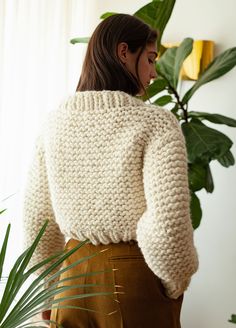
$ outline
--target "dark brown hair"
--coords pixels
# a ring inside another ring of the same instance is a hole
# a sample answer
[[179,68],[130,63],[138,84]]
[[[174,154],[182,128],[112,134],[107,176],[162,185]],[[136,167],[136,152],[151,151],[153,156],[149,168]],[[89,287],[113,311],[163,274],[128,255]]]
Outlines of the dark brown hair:
[[[79,82],[77,87],[77,91],[96,90],[116,90],[123,91],[131,95],[137,95],[141,88],[143,87],[139,79],[137,70],[138,66],[138,62],[141,54],[144,50],[147,44],[156,42],[157,38],[157,31],[152,29],[142,21],[136,17],[126,14],[116,14],[103,20],[97,27],[91,37],[88,46]],[[137,78],[127,70],[120,60],[117,53],[117,45],[122,42],[127,43],[129,50],[133,53],[137,52],[140,48],[136,63],[136,70]]]

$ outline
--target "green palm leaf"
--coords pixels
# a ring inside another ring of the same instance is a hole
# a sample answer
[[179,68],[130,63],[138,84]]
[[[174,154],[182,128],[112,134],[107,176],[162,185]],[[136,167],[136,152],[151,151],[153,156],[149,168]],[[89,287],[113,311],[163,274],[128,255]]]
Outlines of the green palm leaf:
[[[44,281],[44,278],[52,271],[62,263],[67,257],[71,255],[86,243],[88,241],[82,242],[68,252],[63,256],[55,263],[54,263],[37,278],[33,282],[28,288],[21,298],[17,303],[10,314],[9,313],[8,320],[9,320],[13,317],[19,313],[20,309],[24,307],[28,303],[32,303],[36,300],[35,306],[45,301],[49,298],[54,296],[58,293],[51,287],[58,285],[59,281],[50,286],[49,288],[45,289],[41,292],[40,291],[44,285],[59,277],[63,273],[69,270],[79,264],[93,257],[98,255],[100,252],[95,253],[90,255],[91,256],[84,257],[80,259],[68,266],[62,269],[50,277],[48,280]],[[45,260],[39,264],[28,271],[27,274],[27,279],[29,276],[28,272],[32,275],[35,271],[35,268],[41,266],[45,265]],[[81,275],[73,277],[69,277],[65,280],[72,280],[76,278],[81,277]],[[51,256],[47,261],[51,261]],[[26,312],[29,311],[27,307]],[[36,293],[36,295],[33,299],[33,297]],[[103,271],[98,273],[105,272]]]
[[6,252],[8,240],[9,238],[9,236],[11,225],[9,224],[7,229],[3,243],[1,250],[0,257],[0,280],[2,279],[2,275],[3,267],[5,259]]
[[0,307],[0,322],[2,321],[5,315],[12,303],[15,298],[16,295],[23,284],[25,280],[23,276],[23,273],[27,266],[40,240],[45,230],[48,223],[48,221],[46,221],[33,243],[18,259],[12,269],[9,276],[3,296]]
[[[61,281],[53,282],[53,280],[59,277],[62,273],[87,260],[99,254],[100,252],[82,258],[77,261],[53,274],[50,278],[46,277],[57,267],[62,264],[63,261],[70,256],[86,243],[87,241],[82,242],[72,249],[68,251],[59,252],[42,261],[26,271],[26,268],[46,228],[48,221],[46,221],[32,245],[18,257],[14,265],[7,280],[0,306],[0,328],[13,328],[21,326],[22,327],[30,327],[26,321],[44,310],[58,307],[59,302],[71,299],[77,299],[102,295],[110,296],[114,294],[114,291],[84,293],[67,297],[62,297],[55,300],[52,298],[64,291],[75,288],[88,287],[94,288],[99,286],[114,287],[113,285],[91,284],[86,284],[80,285],[76,284],[69,286],[58,286],[59,283],[75,279],[85,275],[87,276],[101,273],[105,271],[92,272],[87,274],[83,274],[66,278]],[[45,270],[34,280],[23,294],[16,304],[12,308],[12,305],[20,289],[26,280],[39,269],[50,263],[49,267]],[[10,228],[9,224],[0,255],[0,259],[3,267],[4,260]],[[49,287],[45,288],[45,284],[48,284],[51,283]],[[112,270],[106,270],[106,272],[113,271]],[[30,326],[33,327],[32,322]],[[61,308],[65,307],[60,305]],[[91,309],[85,309],[89,311]]]
[[0,210],[0,215],[4,213],[6,210],[7,209],[2,209],[4,210]]

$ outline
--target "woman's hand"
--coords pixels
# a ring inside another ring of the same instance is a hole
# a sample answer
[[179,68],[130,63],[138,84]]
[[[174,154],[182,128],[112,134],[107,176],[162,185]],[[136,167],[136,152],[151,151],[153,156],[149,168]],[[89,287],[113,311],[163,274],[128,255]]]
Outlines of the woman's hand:
[[50,320],[51,312],[51,310],[47,310],[42,312],[42,316],[43,320]]

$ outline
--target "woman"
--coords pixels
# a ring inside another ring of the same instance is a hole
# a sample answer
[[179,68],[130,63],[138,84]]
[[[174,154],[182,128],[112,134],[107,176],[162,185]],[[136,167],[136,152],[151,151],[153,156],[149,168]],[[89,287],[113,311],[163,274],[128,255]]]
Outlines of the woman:
[[[56,111],[52,113],[38,141],[35,158],[32,165],[25,201],[24,219],[27,243],[31,243],[37,232],[39,226],[49,217],[50,223],[42,243],[35,257],[36,262],[64,248],[65,238],[70,239],[65,248],[71,249],[80,241],[87,239],[91,241],[64,263],[64,267],[79,258],[106,249],[99,255],[72,270],[67,275],[113,269],[112,274],[104,274],[78,279],[75,283],[96,283],[120,285],[115,303],[110,297],[93,297],[82,300],[73,300],[63,303],[64,305],[85,307],[98,312],[94,312],[71,309],[53,310],[51,318],[66,327],[89,327],[114,328],[118,327],[169,328],[180,327],[180,313],[184,291],[188,286],[192,275],[197,270],[198,262],[193,242],[193,233],[190,217],[186,151],[184,139],[176,118],[168,111],[153,105],[148,105],[133,96],[145,94],[145,89],[156,76],[155,61],[157,54],[157,33],[139,19],[129,15],[117,14],[102,21],[95,30],[89,42],[77,91]],[[44,312],[42,317],[47,318],[51,312]],[[106,316],[100,313],[112,313]],[[60,296],[68,296],[69,292]]]

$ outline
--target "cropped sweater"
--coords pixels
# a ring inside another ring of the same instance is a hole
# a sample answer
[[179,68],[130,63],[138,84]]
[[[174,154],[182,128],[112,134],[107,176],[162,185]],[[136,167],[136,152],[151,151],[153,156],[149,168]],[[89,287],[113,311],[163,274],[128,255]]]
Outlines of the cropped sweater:
[[188,287],[191,277],[198,267],[198,260],[193,241],[193,232],[190,218],[188,177],[185,141],[177,120],[173,114],[166,110],[153,105],[147,105],[142,101],[121,91],[86,91],[75,93],[55,111],[51,112],[37,140],[33,159],[29,172],[25,193],[23,214],[26,246],[31,244],[45,220],[49,218],[49,225],[33,259],[36,263],[64,248],[65,238],[75,238],[81,241],[88,238],[94,245],[101,244],[118,243],[122,241],[136,240],[150,269],[161,279],[169,297],[176,298]]

